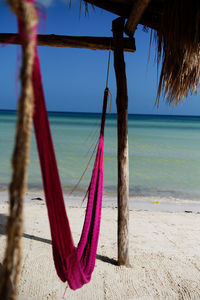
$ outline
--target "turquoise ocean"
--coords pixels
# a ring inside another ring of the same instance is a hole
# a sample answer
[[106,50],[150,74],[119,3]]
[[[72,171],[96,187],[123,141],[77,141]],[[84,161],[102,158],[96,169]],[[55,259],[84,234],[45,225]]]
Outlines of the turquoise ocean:
[[[129,157],[130,179],[130,196],[144,196],[171,197],[183,199],[193,199],[200,200],[200,117],[180,116],[140,115],[129,115]],[[101,115],[90,113],[66,113],[50,112],[49,117],[55,149],[62,185],[63,189],[66,194],[70,192],[79,180],[85,169],[91,156],[99,134],[100,122]],[[104,159],[104,194],[112,196],[117,194],[117,120],[115,114],[107,115],[105,134]],[[16,111],[0,111],[0,149],[1,153],[0,160],[0,190],[4,190],[8,186],[11,175],[11,165],[10,160],[13,148],[15,132]],[[39,163],[34,134],[32,134],[30,161],[28,171],[28,186],[30,190],[42,190],[42,183]],[[88,168],[74,195],[84,195],[89,183],[94,159],[92,159]]]

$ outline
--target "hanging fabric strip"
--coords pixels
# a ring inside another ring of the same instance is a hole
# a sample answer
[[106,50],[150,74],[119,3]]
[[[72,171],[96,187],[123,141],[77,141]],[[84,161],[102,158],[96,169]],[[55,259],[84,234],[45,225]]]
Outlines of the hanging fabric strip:
[[[40,162],[45,196],[51,232],[54,262],[58,275],[62,281],[68,281],[70,287],[75,290],[90,281],[92,273],[94,268],[99,235],[102,203],[103,179],[103,162],[104,140],[104,131],[106,112],[108,93],[108,88],[105,89],[104,96],[103,110],[98,148],[88,191],[88,200],[84,224],[79,244],[76,249],[74,245],[67,215],[59,177],[55,154],[51,134],[42,85],[42,81],[40,71],[40,64],[37,49],[35,49],[35,55],[32,80],[34,89],[34,126]],[[23,22],[18,19],[19,31],[19,36],[23,41]]]

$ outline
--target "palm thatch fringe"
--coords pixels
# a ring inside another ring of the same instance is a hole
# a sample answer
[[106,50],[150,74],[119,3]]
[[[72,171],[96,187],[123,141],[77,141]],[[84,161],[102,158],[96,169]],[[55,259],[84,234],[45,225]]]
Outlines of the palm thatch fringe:
[[177,104],[185,97],[197,91],[200,75],[200,0],[194,0],[190,1],[186,0],[167,0],[165,3],[164,12],[162,16],[159,31],[154,31],[154,38],[157,48],[157,65],[162,64],[157,96],[156,102],[159,103],[161,92],[163,92],[167,102]]

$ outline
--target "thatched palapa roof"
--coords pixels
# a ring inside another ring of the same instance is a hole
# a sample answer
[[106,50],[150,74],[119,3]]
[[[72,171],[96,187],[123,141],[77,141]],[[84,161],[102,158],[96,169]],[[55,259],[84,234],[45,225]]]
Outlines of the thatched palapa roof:
[[200,74],[200,48],[199,44],[200,32],[200,0],[194,0],[191,1],[185,0],[101,0],[85,0],[86,3],[89,3],[128,19],[125,30],[129,35],[133,34],[138,23],[153,30],[153,35],[157,48],[157,64],[162,63],[158,90],[157,101],[159,100],[162,90],[168,102],[176,104],[184,97],[197,91]]

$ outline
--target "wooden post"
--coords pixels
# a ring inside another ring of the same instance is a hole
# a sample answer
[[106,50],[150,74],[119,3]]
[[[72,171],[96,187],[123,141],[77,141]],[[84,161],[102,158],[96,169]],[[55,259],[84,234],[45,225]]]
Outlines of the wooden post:
[[119,265],[129,266],[129,223],[129,209],[128,205],[129,191],[129,178],[128,155],[128,105],[127,84],[125,66],[123,50],[122,44],[123,38],[124,22],[124,18],[118,18],[113,21],[112,25],[113,37],[115,45],[114,56],[114,65],[116,77],[117,89],[117,100],[116,98],[117,106],[118,146],[118,261]]

